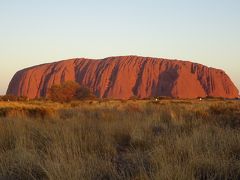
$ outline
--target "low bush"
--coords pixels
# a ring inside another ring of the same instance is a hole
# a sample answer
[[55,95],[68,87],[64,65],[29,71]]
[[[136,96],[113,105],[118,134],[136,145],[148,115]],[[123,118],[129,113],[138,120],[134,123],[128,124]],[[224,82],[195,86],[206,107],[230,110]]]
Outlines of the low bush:
[[26,97],[21,96],[9,95],[5,95],[0,97],[0,101],[26,101],[29,99]]
[[76,91],[75,98],[78,100],[91,99],[95,99],[95,95],[91,92],[89,88],[85,87],[79,87]]

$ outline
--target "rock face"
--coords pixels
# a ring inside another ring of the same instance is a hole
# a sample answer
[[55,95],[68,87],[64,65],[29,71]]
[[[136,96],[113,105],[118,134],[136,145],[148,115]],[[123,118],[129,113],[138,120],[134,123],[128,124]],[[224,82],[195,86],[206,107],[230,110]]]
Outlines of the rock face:
[[231,80],[224,71],[212,68],[209,68],[200,64],[184,61],[155,58],[131,56],[124,56],[120,57],[111,57],[100,60],[83,59],[73,59],[31,67],[20,71],[15,74],[10,83],[6,94],[11,94],[19,96],[25,96],[31,98],[45,97],[49,88],[54,84],[58,84],[68,80],[75,81],[90,88],[98,97],[122,99],[127,99],[133,96],[137,96],[140,98],[145,98],[155,96],[169,96],[177,98],[191,98],[211,96],[216,97],[234,98],[238,96],[238,90]]

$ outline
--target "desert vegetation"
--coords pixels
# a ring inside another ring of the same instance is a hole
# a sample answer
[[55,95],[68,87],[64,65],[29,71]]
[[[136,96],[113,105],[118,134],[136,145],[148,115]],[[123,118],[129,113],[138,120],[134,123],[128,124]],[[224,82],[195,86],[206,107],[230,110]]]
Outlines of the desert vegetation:
[[5,102],[0,102],[0,176],[4,178],[22,179],[151,179],[240,179],[240,105],[238,101],[200,100],[162,100],[158,101],[144,100],[113,101],[108,100],[87,100],[83,101],[74,101],[67,103],[60,103],[47,101]]
[[77,83],[73,81],[67,81],[61,84],[54,85],[50,88],[48,90],[48,94],[47,98],[53,101],[58,102],[69,102],[75,100],[93,99],[95,97],[88,87],[81,86]]

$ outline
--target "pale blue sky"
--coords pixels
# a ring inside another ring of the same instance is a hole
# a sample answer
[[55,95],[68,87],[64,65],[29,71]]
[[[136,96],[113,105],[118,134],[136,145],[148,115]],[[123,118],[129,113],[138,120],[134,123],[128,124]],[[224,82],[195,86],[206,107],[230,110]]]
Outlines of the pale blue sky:
[[4,0],[0,0],[0,94],[4,94],[7,88],[9,81],[16,71],[29,66],[65,59],[76,57],[103,58],[103,57],[119,55],[135,55],[181,59],[188,60],[223,69],[228,73],[240,90],[240,0],[234,0],[119,0]]

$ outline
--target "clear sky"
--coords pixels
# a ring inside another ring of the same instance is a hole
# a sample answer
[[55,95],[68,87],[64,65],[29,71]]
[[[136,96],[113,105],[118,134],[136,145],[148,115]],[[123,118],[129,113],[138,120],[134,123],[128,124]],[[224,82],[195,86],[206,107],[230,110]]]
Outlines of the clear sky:
[[134,55],[182,59],[200,63],[213,67],[224,69],[229,75],[240,90],[240,0],[0,0],[0,94],[4,94],[11,78],[17,70],[38,64],[76,57],[101,58],[109,56],[124,55]]

